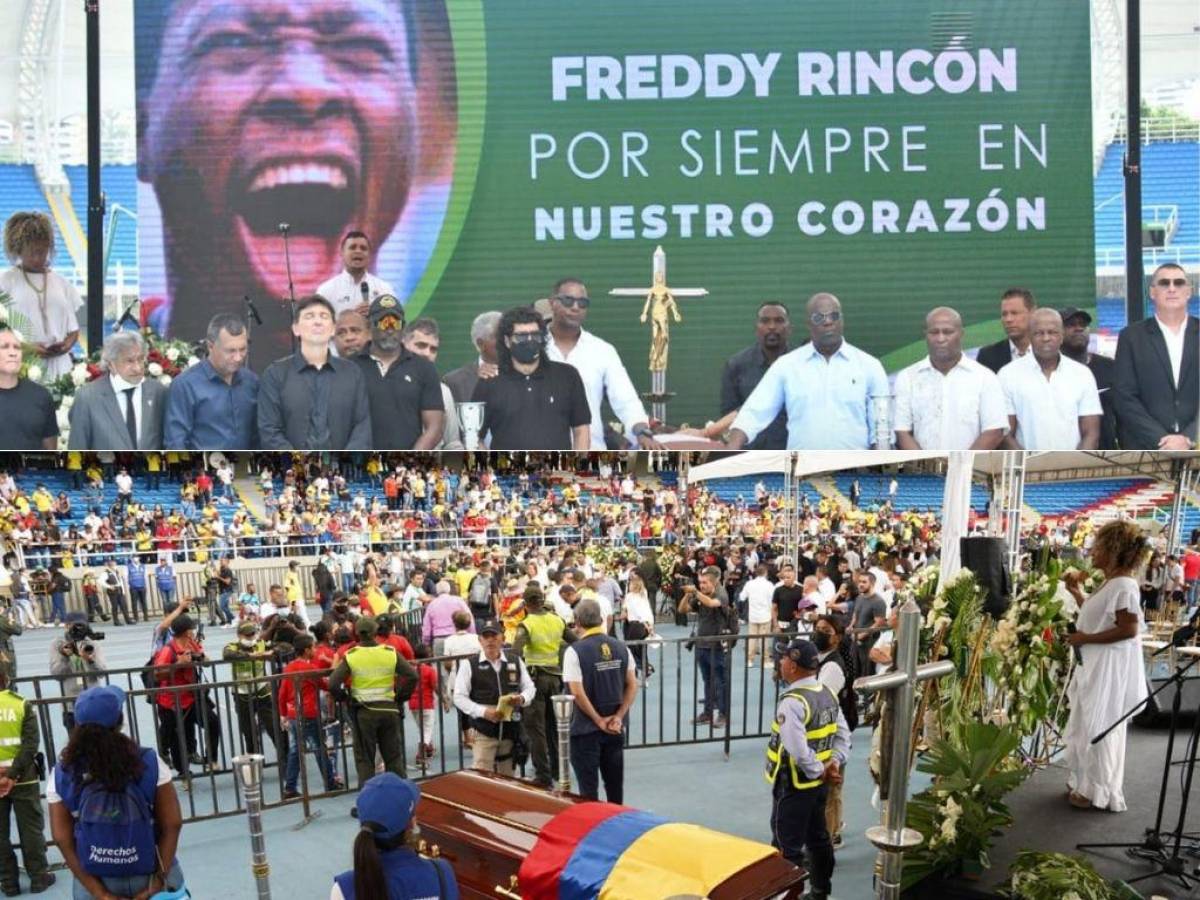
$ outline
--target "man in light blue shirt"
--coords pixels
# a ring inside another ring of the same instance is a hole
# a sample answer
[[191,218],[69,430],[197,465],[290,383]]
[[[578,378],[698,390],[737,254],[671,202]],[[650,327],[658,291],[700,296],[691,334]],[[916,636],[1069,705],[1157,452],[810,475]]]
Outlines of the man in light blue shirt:
[[772,422],[782,408],[787,411],[788,449],[865,449],[885,445],[884,436],[876,437],[872,398],[888,398],[890,391],[886,374],[880,361],[846,342],[843,336],[844,322],[839,301],[833,294],[819,293],[809,299],[806,310],[811,342],[786,354],[773,363],[743,405],[732,423],[728,446],[740,450]]

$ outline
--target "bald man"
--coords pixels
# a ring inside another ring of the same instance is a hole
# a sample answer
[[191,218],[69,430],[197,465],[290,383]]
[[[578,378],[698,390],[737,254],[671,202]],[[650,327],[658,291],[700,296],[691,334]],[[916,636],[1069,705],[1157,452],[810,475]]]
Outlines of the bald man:
[[728,443],[731,449],[741,449],[771,424],[782,409],[787,413],[787,449],[863,449],[889,445],[888,435],[875,435],[875,398],[886,398],[890,393],[887,377],[880,361],[845,341],[841,302],[831,293],[817,293],[808,300],[805,317],[811,342],[776,359],[742,406],[732,424]]
[[898,449],[962,450],[994,450],[1004,438],[1008,424],[1003,392],[997,377],[991,370],[964,355],[962,348],[964,328],[959,312],[949,307],[939,307],[929,312],[924,323],[928,356],[902,370],[894,380],[895,410],[893,419]]
[[1060,314],[1052,309],[1036,309],[1031,318],[1031,350],[1026,356],[1014,360],[1000,370],[999,379],[1005,395],[1010,431],[1005,440],[1005,449],[1055,450],[1098,449],[1102,409],[1094,376],[1086,366],[1062,354],[1063,326]]
[[338,355],[343,358],[349,358],[357,355],[362,352],[369,342],[370,336],[369,328],[366,317],[356,308],[342,309],[336,319],[334,341],[334,345]]

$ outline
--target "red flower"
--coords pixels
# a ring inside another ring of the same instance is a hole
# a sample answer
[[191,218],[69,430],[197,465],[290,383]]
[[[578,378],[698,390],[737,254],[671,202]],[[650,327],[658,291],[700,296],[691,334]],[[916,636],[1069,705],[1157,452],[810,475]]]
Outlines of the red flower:
[[1048,626],[1044,630],[1042,637],[1047,644],[1054,644],[1054,633],[1052,628]]

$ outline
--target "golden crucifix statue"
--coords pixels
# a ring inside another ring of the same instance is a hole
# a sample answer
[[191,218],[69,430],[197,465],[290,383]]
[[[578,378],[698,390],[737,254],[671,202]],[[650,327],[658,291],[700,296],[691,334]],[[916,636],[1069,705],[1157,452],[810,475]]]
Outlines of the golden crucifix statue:
[[665,253],[659,245],[652,256],[652,284],[648,291],[644,288],[612,289],[609,294],[615,296],[640,296],[646,299],[640,318],[641,323],[651,322],[651,337],[648,367],[651,375],[651,391],[645,396],[652,401],[652,417],[661,422],[665,420],[665,404],[671,395],[666,392],[666,373],[668,362],[671,319],[680,324],[682,320],[676,297],[705,297],[709,292],[702,288],[671,289],[667,286]]

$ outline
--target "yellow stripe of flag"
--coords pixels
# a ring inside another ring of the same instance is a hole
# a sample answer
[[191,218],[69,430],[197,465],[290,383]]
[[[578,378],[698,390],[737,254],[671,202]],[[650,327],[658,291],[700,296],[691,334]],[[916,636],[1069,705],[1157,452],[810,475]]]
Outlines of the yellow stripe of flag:
[[599,894],[600,900],[660,900],[665,897],[706,897],[715,888],[739,872],[776,852],[772,846],[685,823],[666,823],[650,830],[632,844],[619,858]]

